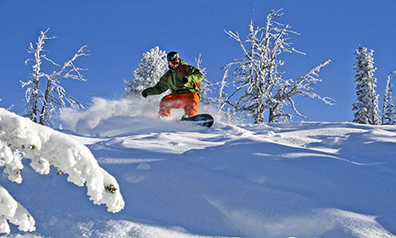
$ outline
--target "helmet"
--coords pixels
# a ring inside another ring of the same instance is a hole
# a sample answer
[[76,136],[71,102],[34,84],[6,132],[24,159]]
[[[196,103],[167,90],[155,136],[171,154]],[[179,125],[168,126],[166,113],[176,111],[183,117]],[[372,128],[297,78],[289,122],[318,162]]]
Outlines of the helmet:
[[178,53],[174,51],[173,51],[167,54],[167,60],[170,61],[175,61],[180,59],[180,57]]
[[169,65],[170,68],[175,69],[179,66],[180,62],[180,58],[178,53],[174,51],[171,52],[167,54],[167,58]]

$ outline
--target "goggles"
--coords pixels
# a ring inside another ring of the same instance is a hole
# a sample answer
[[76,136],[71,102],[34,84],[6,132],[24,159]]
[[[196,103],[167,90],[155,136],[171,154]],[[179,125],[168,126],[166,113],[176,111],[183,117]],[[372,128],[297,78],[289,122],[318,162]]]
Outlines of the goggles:
[[179,60],[172,60],[174,61],[169,61],[169,64],[174,67],[177,67],[179,63]]

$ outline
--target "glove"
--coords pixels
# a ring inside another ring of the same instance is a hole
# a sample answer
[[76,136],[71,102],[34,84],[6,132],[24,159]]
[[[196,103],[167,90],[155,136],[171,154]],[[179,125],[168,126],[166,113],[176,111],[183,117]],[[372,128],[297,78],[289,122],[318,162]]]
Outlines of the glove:
[[142,93],[142,96],[145,98],[147,98],[148,95],[147,94],[144,90]]
[[182,83],[185,84],[187,84],[189,80],[187,79],[189,78],[185,77],[182,79]]

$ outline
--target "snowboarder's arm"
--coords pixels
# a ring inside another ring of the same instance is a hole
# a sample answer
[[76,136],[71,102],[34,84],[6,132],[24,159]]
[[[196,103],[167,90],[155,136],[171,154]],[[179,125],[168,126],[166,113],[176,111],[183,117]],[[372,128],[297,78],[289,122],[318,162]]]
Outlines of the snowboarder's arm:
[[200,70],[193,66],[188,66],[190,67],[186,67],[186,70],[189,76],[187,77],[189,82],[195,83],[199,83],[199,82],[203,81],[203,75]]
[[152,87],[148,88],[143,91],[144,92],[148,95],[155,95],[160,94],[168,90],[169,89],[168,85],[165,74],[156,85]]

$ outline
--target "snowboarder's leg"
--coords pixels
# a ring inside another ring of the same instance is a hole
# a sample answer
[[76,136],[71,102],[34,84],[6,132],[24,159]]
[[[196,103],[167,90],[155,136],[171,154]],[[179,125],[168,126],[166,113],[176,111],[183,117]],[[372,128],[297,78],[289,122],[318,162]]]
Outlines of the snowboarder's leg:
[[180,98],[178,94],[171,94],[162,98],[160,103],[160,107],[158,115],[159,118],[166,117],[170,117],[172,108],[177,109],[185,107],[183,106],[185,105],[180,102],[182,101]]
[[189,93],[185,94],[182,94],[184,107],[185,114],[189,116],[189,117],[194,116],[198,114],[198,108],[199,98],[197,94],[195,93]]
[[190,117],[198,114],[198,106],[199,98],[197,94],[195,93],[188,93],[186,94],[171,94],[166,96],[161,99],[160,105],[160,109],[158,114],[159,118],[165,117],[169,117],[171,114],[171,109],[179,109],[183,108],[185,112],[186,115],[190,116]]

